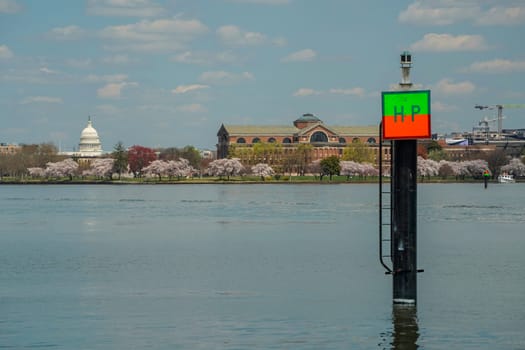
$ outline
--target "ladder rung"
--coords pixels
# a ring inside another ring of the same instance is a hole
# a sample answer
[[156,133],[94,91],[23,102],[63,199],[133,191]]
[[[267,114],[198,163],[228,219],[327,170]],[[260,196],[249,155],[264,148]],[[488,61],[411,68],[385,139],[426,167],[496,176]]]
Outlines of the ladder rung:
[[382,241],[391,241],[391,239],[382,239]]
[[386,258],[390,258],[392,256],[388,255],[383,255],[382,257]]

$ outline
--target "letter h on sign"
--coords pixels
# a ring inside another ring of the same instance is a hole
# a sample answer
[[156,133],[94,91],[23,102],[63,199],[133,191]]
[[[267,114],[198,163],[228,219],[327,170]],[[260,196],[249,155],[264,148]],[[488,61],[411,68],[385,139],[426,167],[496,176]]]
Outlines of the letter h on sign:
[[[394,122],[397,122],[397,117],[400,116],[401,118],[401,122],[404,122],[405,115],[404,112],[404,106],[401,106],[399,111],[398,106],[394,106]],[[415,115],[419,114],[420,110],[421,112],[421,107],[418,105],[412,105],[411,108],[411,121],[414,122],[415,120]]]

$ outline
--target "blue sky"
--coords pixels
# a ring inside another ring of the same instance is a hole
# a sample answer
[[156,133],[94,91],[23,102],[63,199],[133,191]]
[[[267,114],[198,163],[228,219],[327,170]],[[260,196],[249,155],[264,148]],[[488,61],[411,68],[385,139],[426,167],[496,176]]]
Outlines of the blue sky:
[[[0,142],[17,143],[52,142],[66,151],[78,146],[80,133],[91,115],[105,150],[110,151],[119,140],[127,146],[138,144],[150,147],[189,146],[213,149],[217,141],[216,134],[221,124],[252,124],[289,125],[303,113],[313,113],[329,125],[378,125],[381,115],[380,93],[400,81],[399,54],[406,49],[412,51],[414,64],[410,80],[420,88],[432,90],[432,131],[439,133],[472,129],[482,118],[494,116],[494,111],[478,111],[473,105],[517,104],[525,102],[525,0],[431,0],[427,1],[277,0],[0,0]],[[504,128],[525,128],[524,109],[505,109]]]

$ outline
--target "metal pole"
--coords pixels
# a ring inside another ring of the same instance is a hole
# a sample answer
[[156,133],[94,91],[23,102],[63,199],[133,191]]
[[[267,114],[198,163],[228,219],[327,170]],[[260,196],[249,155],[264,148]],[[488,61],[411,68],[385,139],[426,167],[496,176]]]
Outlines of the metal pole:
[[393,303],[415,304],[417,299],[417,175],[417,140],[395,140],[393,144],[393,172],[392,176],[393,196],[392,234],[393,266]]
[[503,110],[503,106],[501,105],[497,105],[497,109],[498,131],[498,139],[501,139],[502,133],[502,128]]

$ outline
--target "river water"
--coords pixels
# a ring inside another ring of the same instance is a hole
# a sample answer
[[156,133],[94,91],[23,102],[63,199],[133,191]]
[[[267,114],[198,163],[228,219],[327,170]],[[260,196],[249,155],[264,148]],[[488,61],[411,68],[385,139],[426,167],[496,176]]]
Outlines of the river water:
[[385,274],[378,260],[377,185],[345,184],[335,185],[61,185],[0,186],[0,348],[113,349],[441,349],[525,349],[525,184],[490,184],[487,190],[480,184],[421,184],[418,188],[418,264],[426,271],[418,275],[418,304],[416,308],[393,308],[391,277]]

